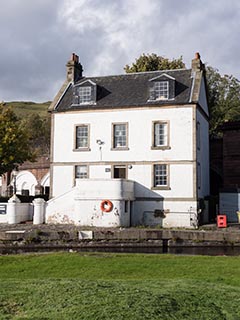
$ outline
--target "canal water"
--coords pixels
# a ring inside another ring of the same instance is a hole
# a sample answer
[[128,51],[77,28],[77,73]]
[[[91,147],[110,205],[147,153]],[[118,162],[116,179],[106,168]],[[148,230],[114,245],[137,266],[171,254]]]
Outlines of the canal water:
[[0,247],[0,255],[14,254],[33,253],[43,253],[58,252],[62,251],[67,252],[101,252],[124,253],[134,253],[157,254],[164,254],[189,255],[197,255],[220,256],[224,255],[227,256],[236,256],[240,255],[240,247],[236,246],[195,246],[197,247],[189,246],[190,247],[182,246],[173,247],[161,246],[148,247],[134,246],[112,246],[114,247],[108,246],[92,246],[76,247],[72,246],[67,247],[63,246],[47,247],[42,246],[40,247],[29,246],[27,247]]

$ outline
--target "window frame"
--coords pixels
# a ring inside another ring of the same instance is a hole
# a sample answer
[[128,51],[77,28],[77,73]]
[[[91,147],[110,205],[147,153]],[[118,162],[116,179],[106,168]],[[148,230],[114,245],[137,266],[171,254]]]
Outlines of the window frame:
[[[152,144],[151,149],[156,150],[163,150],[170,149],[169,140],[170,142],[170,121],[168,120],[154,120],[152,123]],[[166,125],[166,144],[162,145],[156,145],[155,132],[155,126],[159,124],[160,125]]]
[[176,96],[175,87],[176,83],[176,79],[168,74],[164,73],[160,75],[151,79],[149,79],[149,94],[148,99],[147,101],[152,103],[156,102],[161,103],[159,102],[165,103],[163,102],[171,101],[175,100]]
[[[78,164],[74,166],[74,180],[77,179],[88,179],[89,177],[89,166],[86,164]],[[85,167],[86,169],[86,177],[77,177],[77,168],[79,167]]]
[[[112,123],[112,146],[111,150],[129,150],[128,144],[129,134],[128,123],[126,122],[119,122],[117,123]],[[118,126],[119,125],[125,125],[126,127],[125,126],[126,136],[126,145],[122,146],[115,146],[115,130],[116,126]]]
[[[92,102],[92,86],[88,85],[89,86],[80,86],[78,87],[79,93],[78,92],[79,104],[81,105],[88,104]],[[88,90],[89,91],[87,95],[83,93],[82,94],[79,92],[86,90],[84,91]],[[83,101],[81,101],[81,100],[84,96],[85,100]],[[87,96],[88,98],[87,100],[86,98]]]
[[73,100],[72,105],[79,105],[83,106],[92,105],[96,105],[97,95],[97,85],[91,80],[85,80],[85,81],[79,84],[74,85],[73,88]]
[[[126,179],[127,181],[128,177],[128,166],[125,164],[120,163],[118,164],[114,163],[116,164],[112,164],[111,169],[111,178],[114,179]],[[115,178],[114,175],[114,170],[117,168],[124,168],[125,170],[125,178]]]
[[[163,163],[154,163],[152,167],[152,189],[155,190],[170,190],[170,168],[169,164]],[[156,185],[156,172],[155,170],[156,166],[165,166],[166,168],[166,184],[164,185]]]
[[[90,148],[90,124],[77,124],[75,125],[74,134],[74,147],[73,151],[88,151],[92,150]],[[79,128],[81,127],[86,127],[87,129],[88,134],[87,137],[87,145],[82,147],[78,147],[78,142],[77,142],[79,138],[77,137],[78,129]]]
[[[157,80],[159,81],[154,81],[154,87],[155,99],[156,101],[169,100],[169,81],[167,80]],[[167,85],[167,88],[161,88],[165,85]],[[158,87],[158,88],[155,87],[159,86]],[[162,94],[159,93],[162,92]]]

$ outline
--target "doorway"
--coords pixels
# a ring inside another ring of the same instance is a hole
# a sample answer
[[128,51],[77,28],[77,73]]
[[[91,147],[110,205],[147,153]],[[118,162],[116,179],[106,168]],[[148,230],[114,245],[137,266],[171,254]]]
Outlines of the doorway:
[[122,179],[127,179],[127,170],[126,166],[122,165],[117,165],[113,166],[113,178],[115,179],[119,178]]

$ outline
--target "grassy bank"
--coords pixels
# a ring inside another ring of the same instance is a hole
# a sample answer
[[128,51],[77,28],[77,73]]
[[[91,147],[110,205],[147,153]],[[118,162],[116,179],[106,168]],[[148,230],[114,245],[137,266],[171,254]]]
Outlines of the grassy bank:
[[217,319],[240,319],[240,257],[177,256],[163,255],[97,254],[79,254],[61,254],[6,256],[0,256],[0,319],[87,319],[91,320],[100,319],[133,319],[137,320],[146,319],[185,319]]
[[44,118],[47,117],[48,113],[48,108],[50,104],[50,102],[38,103],[32,102],[18,101],[14,101],[12,102],[7,102],[6,104],[7,106],[11,106],[18,117],[23,118],[24,118],[31,114],[37,114]]

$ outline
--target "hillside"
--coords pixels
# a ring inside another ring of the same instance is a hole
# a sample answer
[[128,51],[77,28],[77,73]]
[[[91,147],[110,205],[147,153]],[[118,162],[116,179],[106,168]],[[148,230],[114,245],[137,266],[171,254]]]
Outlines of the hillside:
[[29,102],[19,101],[14,101],[12,102],[6,102],[6,103],[7,106],[11,106],[18,117],[23,118],[24,118],[32,114],[40,114],[38,115],[45,118],[48,114],[48,108],[51,102],[51,101],[46,102],[42,103]]

